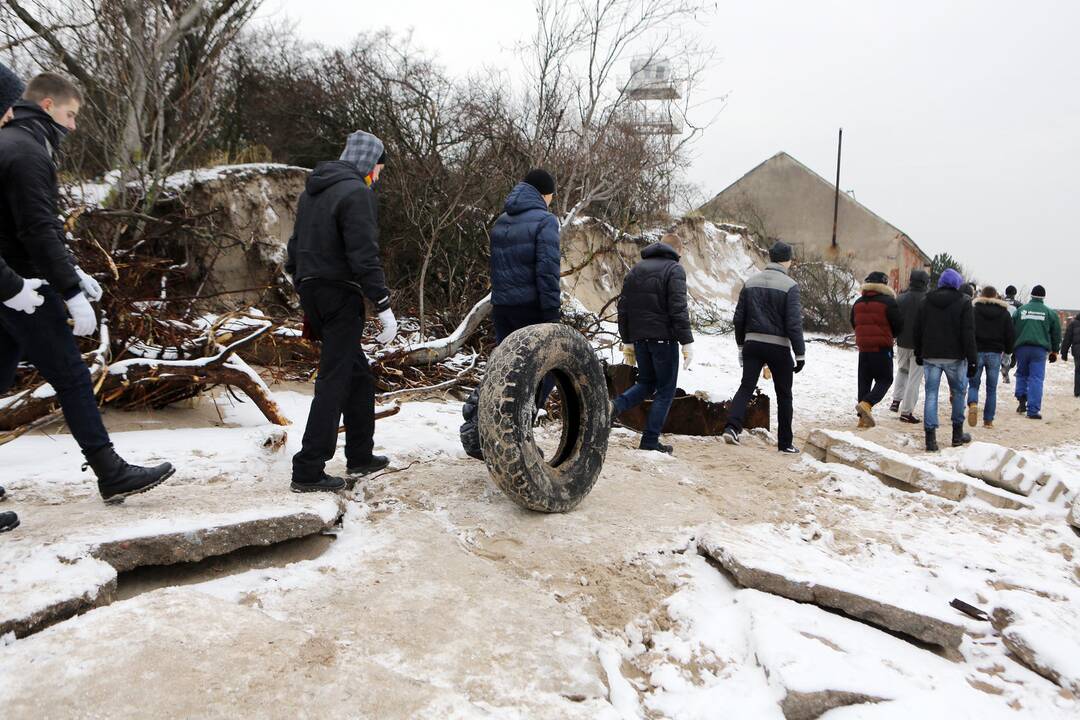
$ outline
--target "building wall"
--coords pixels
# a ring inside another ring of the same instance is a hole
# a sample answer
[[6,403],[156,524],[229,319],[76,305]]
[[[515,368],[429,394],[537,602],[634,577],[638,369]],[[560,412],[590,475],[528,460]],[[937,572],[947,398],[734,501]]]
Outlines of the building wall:
[[837,248],[831,246],[834,200],[834,186],[785,153],[779,153],[749,173],[701,208],[701,213],[710,220],[743,223],[793,245],[798,255],[848,260],[860,278],[876,270],[884,271],[897,288],[905,287],[911,268],[924,266],[924,256],[907,236],[845,194],[840,195],[838,218]]

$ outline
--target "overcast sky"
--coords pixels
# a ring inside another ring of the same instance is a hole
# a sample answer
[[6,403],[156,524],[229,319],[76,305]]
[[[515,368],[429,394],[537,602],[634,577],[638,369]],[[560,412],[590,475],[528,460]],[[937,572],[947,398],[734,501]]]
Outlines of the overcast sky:
[[[729,95],[725,109],[696,146],[691,178],[709,198],[766,158],[783,149],[829,179],[835,171],[836,129],[844,127],[844,156],[840,187],[908,234],[928,253],[949,252],[968,265],[981,283],[1047,286],[1049,305],[1080,309],[1080,240],[1076,228],[1080,134],[1080,3],[1069,0],[1031,0],[1023,4],[998,0],[726,0],[695,31],[717,49],[718,62],[710,72],[702,96]],[[308,39],[343,45],[360,32],[385,28],[413,32],[416,44],[430,50],[455,74],[520,67],[512,46],[529,35],[533,26],[532,0],[358,2],[354,0],[267,0],[262,16],[294,19]]]

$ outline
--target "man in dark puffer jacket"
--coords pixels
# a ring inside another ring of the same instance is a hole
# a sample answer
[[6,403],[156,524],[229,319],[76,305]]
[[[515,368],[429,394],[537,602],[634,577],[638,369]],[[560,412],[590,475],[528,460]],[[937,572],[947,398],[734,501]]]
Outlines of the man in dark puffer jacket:
[[968,397],[968,423],[973,427],[977,425],[979,393],[984,371],[986,375],[986,400],[983,416],[984,427],[991,429],[996,415],[997,387],[1003,356],[1012,354],[1015,334],[1010,305],[999,297],[994,287],[988,285],[974,301],[974,320],[978,360],[975,375],[969,384]]
[[626,364],[638,365],[639,371],[636,384],[614,400],[612,412],[614,418],[653,396],[653,400],[639,449],[673,453],[673,448],[658,441],[675,393],[679,367],[678,352],[682,344],[683,368],[688,369],[692,356],[693,339],[687,303],[686,273],[679,263],[681,242],[675,234],[668,234],[658,243],[650,245],[641,252],[642,258],[626,277],[618,303],[618,320]]
[[792,247],[779,240],[769,250],[770,262],[763,271],[748,279],[740,293],[734,318],[734,327],[743,373],[740,387],[732,401],[727,424],[722,436],[726,444],[738,444],[747,407],[763,368],[767,366],[772,373],[777,402],[778,451],[795,455],[798,451],[793,444],[792,418],[793,414],[792,386],[794,373],[800,372],[805,367],[805,344],[803,334],[802,309],[799,286],[788,274],[793,255]]
[[937,290],[928,294],[917,317],[915,339],[916,362],[924,368],[925,383],[924,424],[927,451],[934,452],[938,450],[936,431],[938,424],[938,398],[941,376],[946,376],[952,395],[952,446],[957,447],[971,442],[971,436],[963,432],[966,379],[974,377],[978,359],[975,339],[973,309],[970,299],[959,290],[964,280],[955,270],[948,269],[941,276]]
[[1080,313],[1069,322],[1063,334],[1061,350],[1062,361],[1067,361],[1070,351],[1073,355],[1074,367],[1074,396],[1080,399]]
[[861,289],[862,296],[853,304],[850,318],[856,337],[856,343],[859,350],[858,385],[858,400],[856,411],[859,417],[859,427],[865,428],[872,427],[876,424],[872,414],[872,408],[884,399],[893,380],[893,341],[902,331],[903,323],[900,309],[895,298],[895,292],[888,285],[888,277],[883,272],[873,272],[867,278]]
[[[504,210],[490,231],[490,263],[492,316],[497,345],[516,330],[532,325],[559,321],[561,302],[561,265],[559,220],[549,210],[555,191],[555,180],[545,169],[537,168],[529,171],[523,180],[512,189],[505,201]],[[478,387],[464,403],[462,411],[464,422],[458,431],[466,455],[483,460],[477,424],[479,393]],[[544,379],[536,399],[536,408],[542,408],[555,383],[551,375]]]
[[913,414],[918,401],[921,388],[924,382],[922,369],[915,363],[914,344],[915,327],[918,313],[928,291],[930,276],[925,270],[916,269],[911,271],[908,288],[900,294],[897,300],[902,319],[902,331],[897,335],[896,368],[896,376],[891,412],[900,412],[900,421],[916,425],[921,421]]

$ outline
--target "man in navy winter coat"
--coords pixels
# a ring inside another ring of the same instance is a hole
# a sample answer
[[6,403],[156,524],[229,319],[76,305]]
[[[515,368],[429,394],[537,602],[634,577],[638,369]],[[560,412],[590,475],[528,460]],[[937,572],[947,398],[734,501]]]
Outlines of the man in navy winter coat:
[[685,271],[679,263],[681,243],[677,235],[668,234],[659,242],[646,247],[641,253],[642,258],[626,277],[618,303],[618,325],[627,364],[639,366],[636,384],[618,397],[613,403],[612,418],[616,417],[652,397],[653,401],[639,448],[672,454],[673,448],[658,441],[675,394],[679,368],[679,346],[682,345],[683,367],[687,370],[692,360],[693,339],[688,309]]
[[803,334],[802,309],[799,286],[788,274],[793,255],[792,247],[778,240],[769,250],[770,262],[763,271],[747,280],[740,293],[734,318],[735,332],[743,373],[741,385],[732,402],[723,438],[727,444],[738,444],[747,407],[763,368],[767,366],[772,373],[777,402],[778,451],[794,454],[799,452],[793,443],[793,398],[792,393],[793,375],[805,367],[805,344]]

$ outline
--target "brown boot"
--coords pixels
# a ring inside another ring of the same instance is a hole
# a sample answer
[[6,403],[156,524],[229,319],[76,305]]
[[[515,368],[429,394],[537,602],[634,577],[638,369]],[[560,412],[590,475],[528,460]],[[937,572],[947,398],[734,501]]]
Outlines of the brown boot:
[[983,424],[984,428],[989,429],[993,429],[994,426],[993,421],[988,420],[984,420]]
[[871,428],[877,426],[872,414],[872,407],[869,403],[862,401],[857,404],[856,411],[860,418],[860,427]]
[[978,425],[978,403],[968,403],[968,423],[972,428]]

